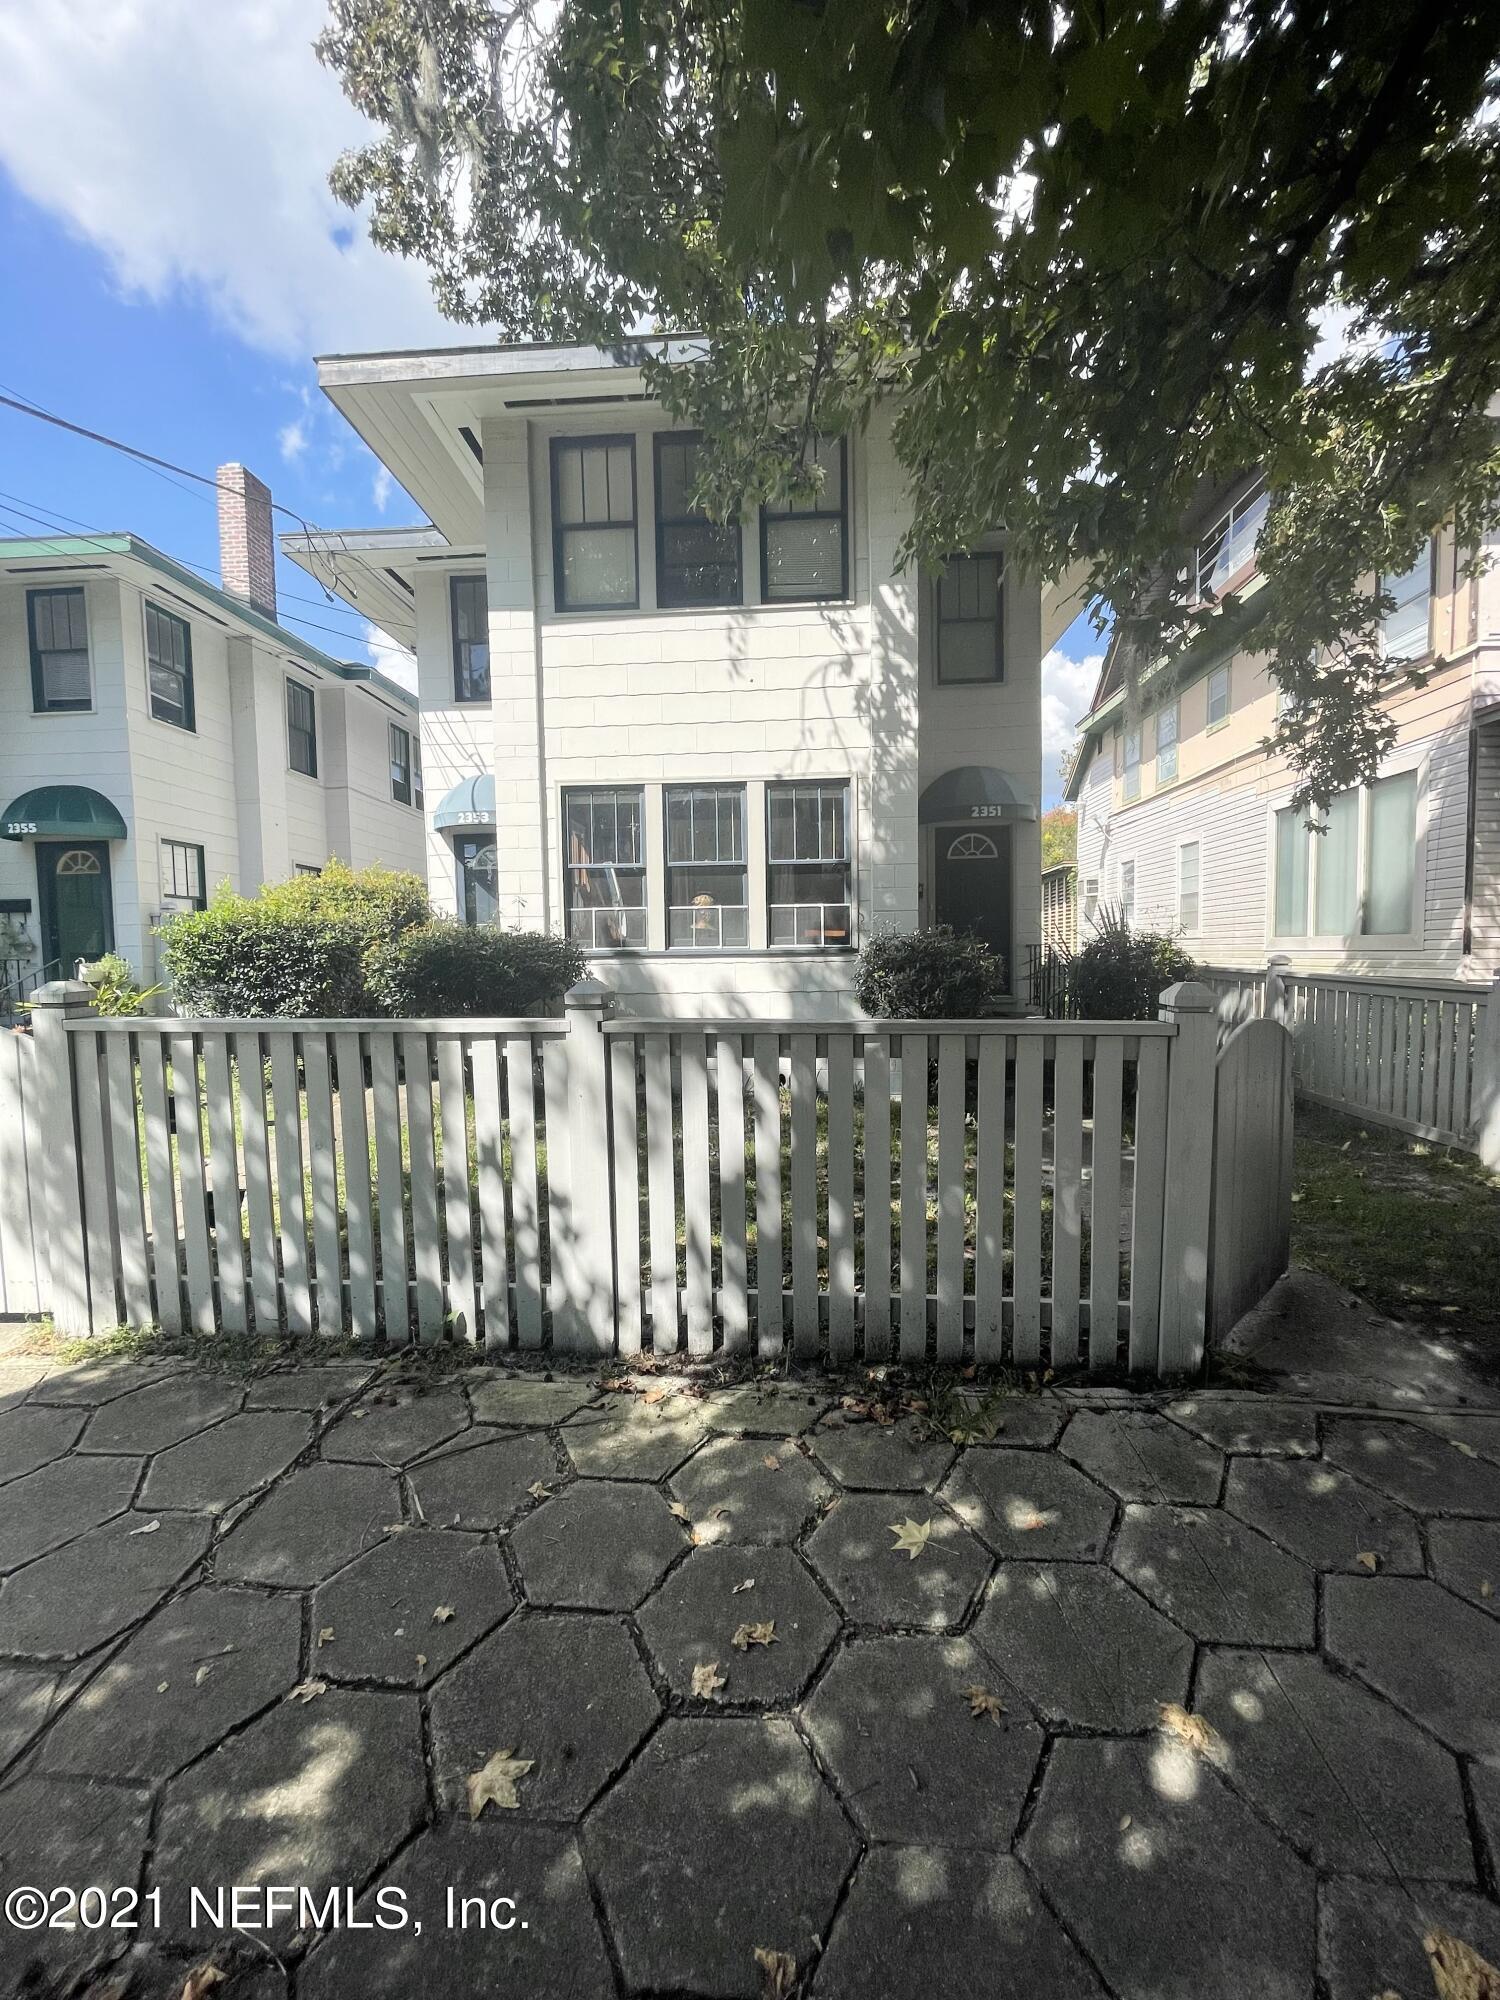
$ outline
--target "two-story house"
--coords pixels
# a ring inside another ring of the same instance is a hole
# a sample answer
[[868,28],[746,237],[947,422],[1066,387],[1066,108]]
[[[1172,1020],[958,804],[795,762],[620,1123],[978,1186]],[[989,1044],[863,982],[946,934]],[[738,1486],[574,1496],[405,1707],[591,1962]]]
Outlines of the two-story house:
[[[1001,531],[926,579],[897,559],[910,511],[886,416],[861,435],[820,441],[817,497],[718,526],[692,507],[698,437],[677,428],[644,386],[637,350],[474,347],[321,359],[321,386],[431,520],[430,528],[283,536],[283,551],[417,654],[428,780],[427,859],[433,900],[471,921],[567,930],[636,1012],[805,1015],[852,1008],[853,952],[875,930],[947,922],[981,931],[1015,975],[1039,935],[1040,659],[1046,641],[1043,590],[1007,572]],[[685,366],[701,348],[686,340],[659,343]],[[1059,592],[1050,622],[1066,623]]]
[[[1247,622],[1238,641],[1232,613],[1174,668],[1146,675],[1135,707],[1128,702],[1117,651],[1108,653],[1067,788],[1078,809],[1080,936],[1103,905],[1139,923],[1178,932],[1195,959],[1245,969],[1283,953],[1298,971],[1489,979],[1500,964],[1500,572],[1467,577],[1464,556],[1449,527],[1433,536],[1408,575],[1384,581],[1395,606],[1382,625],[1392,669],[1386,703],[1397,737],[1374,782],[1335,797],[1315,832],[1289,803],[1297,779],[1286,758],[1267,749],[1280,697]],[[1208,509],[1193,555],[1199,597],[1234,592],[1247,617],[1263,584],[1255,563],[1256,540],[1268,504],[1262,483],[1251,477]],[[1415,687],[1399,668],[1422,667],[1425,685]]]
[[337,858],[422,871],[424,839],[420,739],[415,696],[369,668],[333,659],[277,624],[270,494],[245,468],[230,464],[219,473],[222,590],[132,534],[0,541],[0,962],[0,992],[71,972],[76,962],[115,949],[149,980],[157,970],[154,927],[160,915],[200,906],[221,881],[246,891]]

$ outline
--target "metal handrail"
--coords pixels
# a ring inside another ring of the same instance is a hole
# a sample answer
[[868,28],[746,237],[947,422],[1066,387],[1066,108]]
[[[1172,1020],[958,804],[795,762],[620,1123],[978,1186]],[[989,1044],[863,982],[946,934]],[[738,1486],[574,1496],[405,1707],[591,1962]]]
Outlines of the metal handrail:
[[10,1028],[25,1010],[28,996],[53,979],[61,978],[63,969],[61,960],[51,960],[39,967],[34,972],[21,974],[0,989],[0,1024]]

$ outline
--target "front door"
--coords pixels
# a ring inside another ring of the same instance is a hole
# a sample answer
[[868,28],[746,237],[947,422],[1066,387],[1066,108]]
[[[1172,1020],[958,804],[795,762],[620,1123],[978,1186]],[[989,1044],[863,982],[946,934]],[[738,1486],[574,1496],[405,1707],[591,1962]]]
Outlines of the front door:
[[1015,990],[1012,956],[1012,884],[1011,829],[1007,826],[978,829],[940,826],[934,829],[936,869],[935,921],[979,935],[1004,962],[1011,991]]
[[35,846],[43,954],[48,966],[61,968],[51,976],[71,977],[78,959],[93,960],[114,948],[109,848],[103,843],[50,842]]

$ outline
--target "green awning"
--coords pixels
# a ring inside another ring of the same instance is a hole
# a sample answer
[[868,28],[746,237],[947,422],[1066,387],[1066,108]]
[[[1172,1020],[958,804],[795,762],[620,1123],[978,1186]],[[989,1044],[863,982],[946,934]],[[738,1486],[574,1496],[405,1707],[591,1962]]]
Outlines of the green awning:
[[922,792],[919,802],[919,823],[926,824],[972,820],[1029,821],[1038,818],[1036,806],[1006,773],[992,768],[968,766],[955,768],[934,779]]
[[128,830],[118,810],[107,798],[86,786],[52,785],[33,788],[14,799],[0,818],[0,838],[19,842],[31,838],[62,838],[96,841],[125,840]]
[[455,784],[442,799],[433,813],[434,828],[447,831],[470,827],[493,827],[496,822],[494,775],[485,774],[464,779]]

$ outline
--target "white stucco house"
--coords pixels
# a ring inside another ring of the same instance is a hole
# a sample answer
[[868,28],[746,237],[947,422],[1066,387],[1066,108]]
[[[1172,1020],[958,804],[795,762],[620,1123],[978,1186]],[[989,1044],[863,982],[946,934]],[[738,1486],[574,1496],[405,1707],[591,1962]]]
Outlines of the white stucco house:
[[[696,435],[679,430],[646,390],[635,347],[487,347],[323,358],[320,384],[432,525],[281,538],[284,552],[417,655],[427,775],[427,868],[434,901],[470,920],[568,931],[592,954],[594,971],[636,1012],[807,1016],[852,1008],[853,953],[878,928],[949,922],[979,930],[1004,957],[1017,994],[1040,926],[1040,657],[1075,607],[1008,573],[1000,530],[931,579],[896,561],[909,510],[886,416],[861,435],[822,440],[817,501],[718,527],[690,507]],[[685,366],[702,348],[676,339],[658,344]]]
[[414,695],[368,668],[329,657],[276,623],[270,495],[243,467],[225,466],[219,473],[222,590],[130,533],[0,541],[0,1006],[41,978],[70,974],[76,962],[115,949],[148,981],[158,972],[154,925],[161,914],[199,906],[221,881],[246,891],[337,858],[422,871],[424,842],[419,726]]
[[1254,611],[1265,582],[1256,564],[1257,537],[1268,506],[1263,484],[1253,473],[1207,503],[1190,539],[1201,598],[1232,593],[1238,608],[1225,611],[1181,662],[1147,676],[1132,710],[1116,651],[1110,650],[1087,716],[1067,792],[1078,808],[1079,935],[1103,906],[1117,907],[1138,923],[1178,931],[1192,956],[1207,964],[1253,970],[1279,954],[1298,972],[1489,980],[1500,967],[1500,568],[1472,575],[1450,524],[1432,537],[1406,576],[1384,580],[1395,605],[1383,627],[1392,672],[1383,703],[1396,734],[1373,782],[1334,798],[1315,833],[1290,803],[1297,777],[1286,759],[1266,747],[1277,716],[1278,689],[1255,646]]

